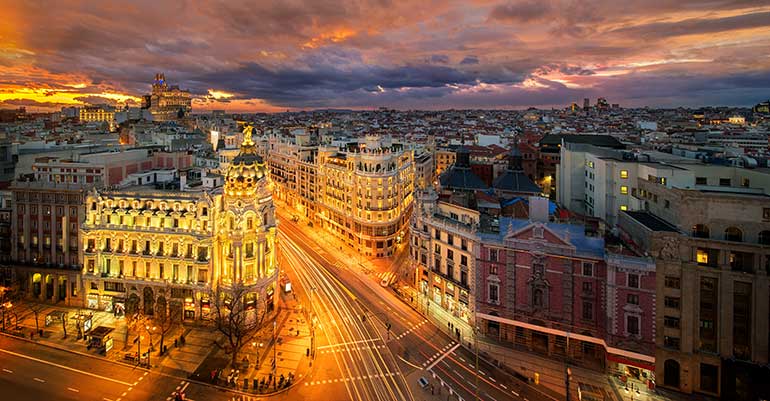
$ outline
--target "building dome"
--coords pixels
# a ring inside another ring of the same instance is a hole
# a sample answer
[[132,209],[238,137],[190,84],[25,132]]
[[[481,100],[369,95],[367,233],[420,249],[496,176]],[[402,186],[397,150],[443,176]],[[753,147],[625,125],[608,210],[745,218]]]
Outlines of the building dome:
[[239,154],[234,158],[227,171],[225,186],[225,193],[229,196],[248,196],[253,195],[260,186],[265,185],[264,178],[267,174],[267,168],[265,163],[261,157],[257,154],[257,150],[252,138],[253,126],[246,126],[243,131],[244,137]]

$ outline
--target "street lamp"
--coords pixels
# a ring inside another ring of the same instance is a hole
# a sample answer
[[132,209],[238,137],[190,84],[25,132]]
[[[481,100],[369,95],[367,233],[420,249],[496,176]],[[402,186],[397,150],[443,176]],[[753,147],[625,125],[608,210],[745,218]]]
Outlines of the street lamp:
[[276,331],[277,323],[274,319],[273,324],[273,349],[274,353],[273,366],[273,377],[274,389],[277,389],[277,379],[276,375],[277,363],[277,340]]

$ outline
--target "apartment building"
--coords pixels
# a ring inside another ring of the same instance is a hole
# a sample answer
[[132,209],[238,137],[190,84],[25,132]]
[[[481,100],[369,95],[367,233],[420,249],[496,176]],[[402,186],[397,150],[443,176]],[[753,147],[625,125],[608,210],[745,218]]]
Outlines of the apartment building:
[[274,186],[273,191],[275,197],[284,202],[293,209],[294,214],[301,215],[312,220],[316,220],[317,184],[317,168],[318,136],[303,130],[295,130],[291,136],[273,135],[268,138],[268,159],[270,178]]
[[317,188],[317,216],[322,227],[365,256],[383,257],[392,255],[399,242],[405,240],[414,197],[414,155],[412,150],[399,143],[394,143],[391,139],[369,135],[356,142],[343,142],[335,146],[321,146],[318,151],[316,184]]
[[455,202],[439,201],[438,194],[431,188],[419,192],[416,209],[412,217],[410,235],[412,262],[416,272],[414,285],[418,290],[417,305],[432,319],[442,326],[446,325],[448,331],[454,335],[458,341],[469,342],[473,337],[475,302],[475,269],[478,240],[476,234],[481,213]]

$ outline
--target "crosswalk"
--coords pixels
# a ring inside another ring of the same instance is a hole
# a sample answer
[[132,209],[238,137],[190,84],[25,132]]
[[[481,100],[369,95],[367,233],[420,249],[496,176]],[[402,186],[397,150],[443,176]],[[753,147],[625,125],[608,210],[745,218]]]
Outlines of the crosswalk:
[[369,380],[373,379],[391,377],[396,376],[400,374],[399,372],[392,372],[388,373],[379,374],[371,375],[365,375],[352,377],[329,379],[325,380],[309,381],[304,383],[305,386],[315,386],[319,385],[341,383],[354,381]]
[[396,277],[395,273],[391,272],[383,272],[378,275],[378,276],[380,280],[380,284],[383,286],[388,286],[395,282]]
[[431,356],[422,364],[423,368],[427,367],[430,365],[432,366],[434,361],[438,361],[438,360],[442,359],[442,355],[444,355],[454,347],[459,346],[454,340],[440,350],[435,353]]
[[408,329],[404,332],[396,336],[395,339],[400,339],[411,333],[427,323],[429,321],[426,319],[416,324],[414,324]]

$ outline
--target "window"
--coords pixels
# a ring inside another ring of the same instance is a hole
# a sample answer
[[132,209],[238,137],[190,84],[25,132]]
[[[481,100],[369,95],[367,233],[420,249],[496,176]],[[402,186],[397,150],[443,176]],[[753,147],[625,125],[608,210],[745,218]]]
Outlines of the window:
[[731,186],[731,179],[729,178],[720,178],[719,181],[719,186],[724,186],[728,187]]
[[664,303],[666,307],[674,309],[680,309],[680,298],[676,297],[672,297],[666,296],[664,299]]
[[671,349],[679,350],[680,348],[680,340],[678,337],[664,336],[664,346]]
[[666,276],[665,279],[665,287],[675,289],[680,289],[680,278],[676,277]]
[[584,301],[583,303],[582,314],[582,318],[585,320],[593,320],[593,303],[590,301]]
[[434,244],[434,252],[437,254],[441,254],[441,249],[440,245],[436,244]]
[[626,316],[626,330],[628,334],[629,335],[639,335],[639,317],[634,315],[628,315],[630,316]]
[[627,211],[628,209],[627,205],[620,205],[620,210],[623,211]]
[[724,239],[728,241],[742,242],[742,232],[739,228],[735,227],[729,227],[725,230],[724,235]]
[[696,248],[696,261],[699,265],[704,266],[717,267],[717,260],[718,250],[705,248]]
[[627,304],[638,305],[639,305],[639,295],[637,294],[627,294]]
[[696,177],[695,182],[696,185],[707,185],[707,177]]
[[680,319],[677,317],[668,316],[664,316],[664,326],[670,328],[680,328]]
[[454,245],[453,236],[454,235],[448,234],[447,235],[447,243],[450,245]]
[[620,173],[620,178],[623,179],[627,179],[628,177],[628,170],[621,170]]
[[490,283],[489,286],[489,302],[495,304],[499,303],[499,293],[498,295],[499,288],[498,284],[494,283]]
[[489,274],[492,275],[496,275],[498,274],[497,270],[497,266],[495,265],[490,265],[489,268]]
[[762,217],[763,221],[770,221],[770,208],[763,208],[763,213]]
[[207,282],[207,270],[203,269],[199,269],[201,270],[198,270],[198,281],[199,283],[203,283]]
[[620,193],[623,194],[628,194],[628,186],[621,186],[620,189]]
[[590,277],[594,276],[593,275],[593,263],[589,262],[583,262],[582,267],[583,272],[583,276]]
[[583,292],[587,294],[591,294],[593,293],[593,289],[592,282],[583,282],[582,284],[582,288]]
[[490,249],[489,252],[489,260],[495,262],[499,261],[498,260],[498,250],[496,249]]
[[633,288],[639,288],[639,275],[637,274],[628,274],[627,279],[627,286]]
[[718,390],[718,366],[714,365],[706,364],[701,363],[700,366],[700,389],[703,391],[712,393],[716,394]]
[[467,240],[465,239],[461,239],[461,249],[463,250],[467,250],[468,248],[467,244]]
[[123,283],[119,282],[115,282],[105,281],[104,284],[104,290],[106,291],[121,292],[125,292],[125,287]]
[[467,266],[468,260],[467,256],[465,255],[461,255],[461,260],[460,264],[463,266]]
[[453,250],[449,249],[447,251],[447,259],[453,261],[454,261],[453,252]]

